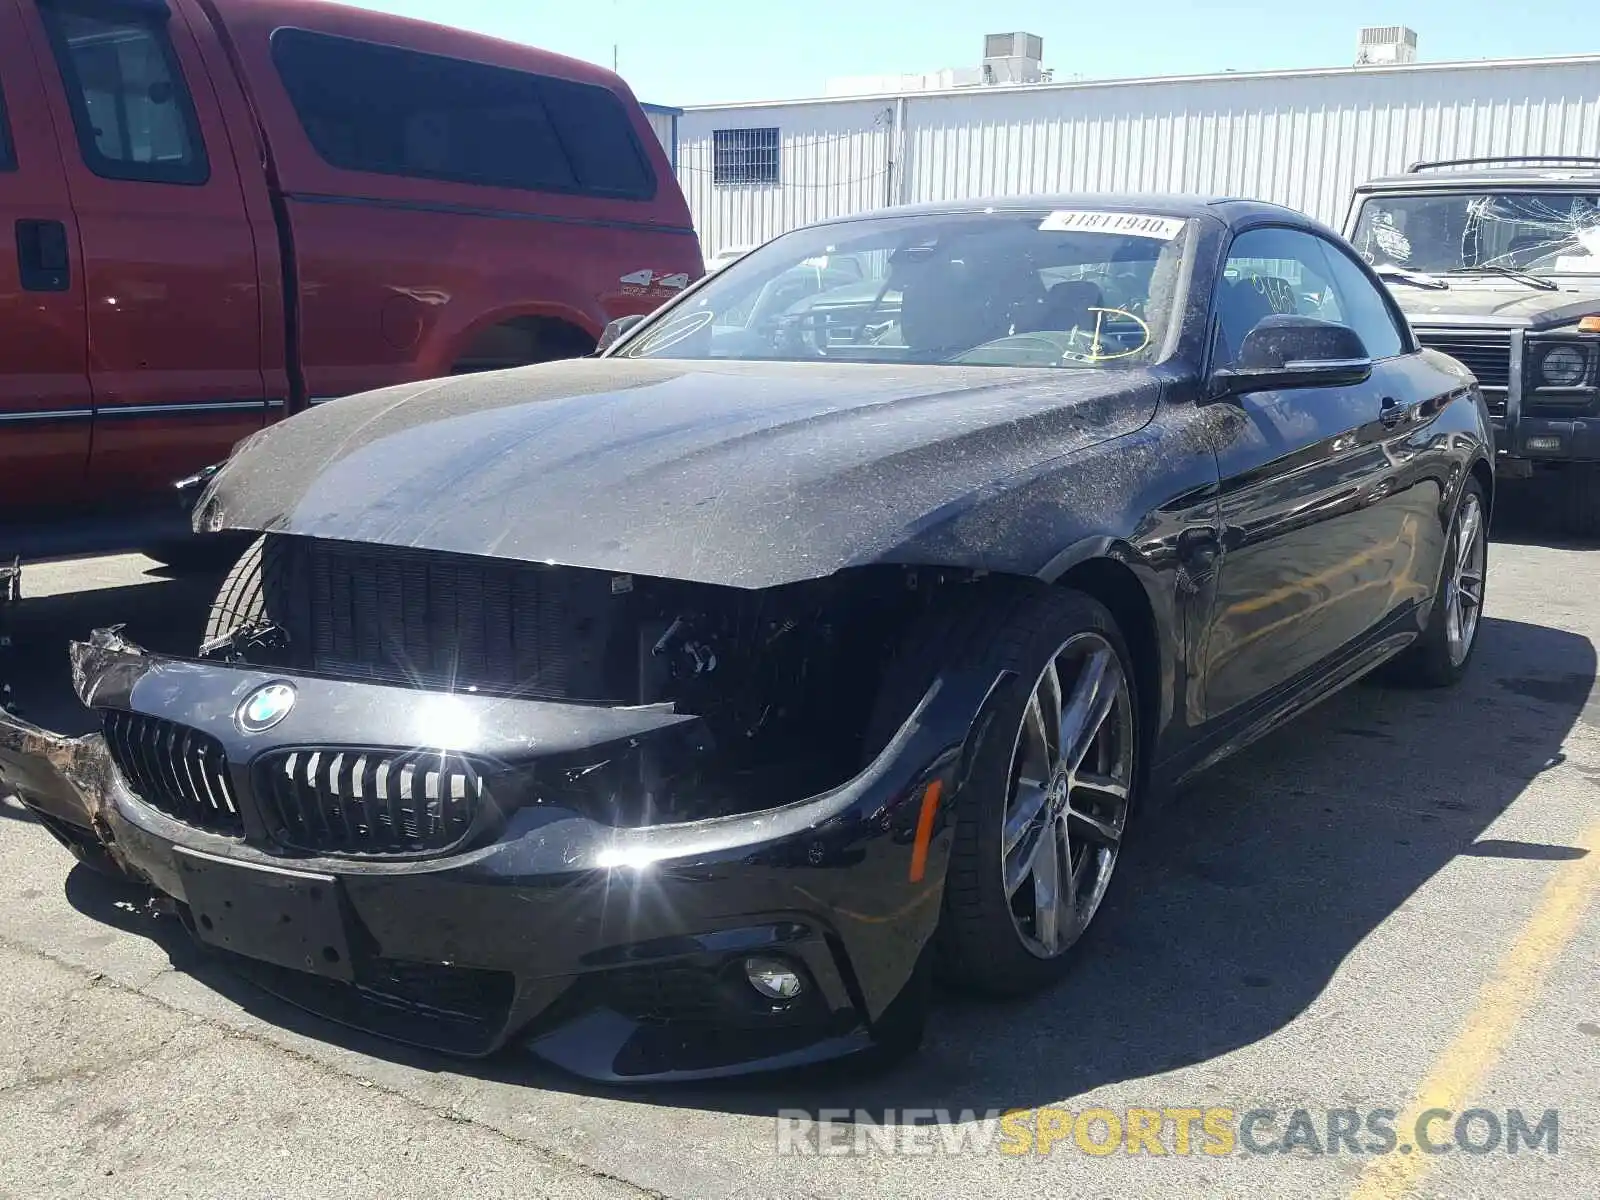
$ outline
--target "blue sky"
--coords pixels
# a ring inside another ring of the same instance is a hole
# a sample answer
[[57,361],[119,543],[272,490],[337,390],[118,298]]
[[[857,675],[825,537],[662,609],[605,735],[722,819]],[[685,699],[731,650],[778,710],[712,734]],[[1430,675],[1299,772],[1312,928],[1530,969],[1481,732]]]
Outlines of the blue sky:
[[622,72],[642,100],[676,105],[819,95],[828,77],[936,70],[948,66],[977,66],[984,34],[1024,30],[1044,37],[1045,63],[1061,79],[1347,65],[1353,62],[1357,32],[1362,25],[1407,24],[1419,32],[1419,59],[1428,61],[1600,53],[1600,6],[1577,0],[1377,0],[1333,5],[1262,0],[1196,5],[1179,0],[1083,4],[1065,0],[821,0],[363,0],[354,0],[363,6],[445,23],[535,45],[609,66],[615,42]]

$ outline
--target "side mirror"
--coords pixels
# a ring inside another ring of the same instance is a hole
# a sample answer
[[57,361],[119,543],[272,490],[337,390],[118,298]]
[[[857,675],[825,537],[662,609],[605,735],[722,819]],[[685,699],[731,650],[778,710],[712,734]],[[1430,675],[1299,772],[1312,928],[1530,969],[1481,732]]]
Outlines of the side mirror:
[[605,328],[596,347],[595,354],[599,355],[607,350],[625,334],[645,319],[642,314],[629,314],[611,321]]
[[1349,386],[1363,382],[1372,374],[1373,362],[1359,335],[1351,327],[1294,314],[1273,314],[1261,320],[1243,339],[1236,365],[1213,371],[1209,394],[1215,398],[1288,388]]

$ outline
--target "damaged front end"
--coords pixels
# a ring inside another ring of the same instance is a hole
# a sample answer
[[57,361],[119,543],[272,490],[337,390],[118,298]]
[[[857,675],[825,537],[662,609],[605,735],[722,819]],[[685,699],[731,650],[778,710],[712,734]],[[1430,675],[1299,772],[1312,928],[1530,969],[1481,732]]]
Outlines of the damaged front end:
[[[73,738],[35,727],[6,708],[0,708],[0,796],[11,791],[74,856],[94,869],[139,877],[137,868],[120,858],[106,813],[116,786],[115,770],[99,734]],[[69,650],[74,688],[85,703],[94,686],[108,673],[116,656],[139,651],[121,638],[120,629],[96,630],[89,643],[73,643]]]
[[[237,590],[196,658],[153,657],[109,630],[72,649],[76,691],[101,718],[101,733],[70,740],[0,714],[0,779],[80,858],[114,867],[170,896],[192,933],[273,991],[327,1016],[402,1041],[475,1056],[515,1043],[582,1075],[613,1080],[697,1078],[817,1060],[888,1041],[926,975],[927,947],[937,924],[953,802],[997,681],[896,659],[908,625],[969,580],[949,573],[883,567],[759,591],[365,545],[269,536],[255,549],[254,583]],[[760,992],[751,963],[798,980],[791,996]]]

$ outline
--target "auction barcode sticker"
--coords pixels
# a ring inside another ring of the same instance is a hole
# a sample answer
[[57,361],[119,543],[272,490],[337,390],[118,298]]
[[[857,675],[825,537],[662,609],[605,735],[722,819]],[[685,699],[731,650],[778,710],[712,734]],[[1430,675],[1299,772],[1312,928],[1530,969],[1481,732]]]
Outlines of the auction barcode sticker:
[[1091,232],[1114,233],[1171,241],[1182,231],[1186,222],[1184,218],[1168,217],[1137,213],[1076,210],[1059,210],[1051,213],[1038,227],[1043,232]]

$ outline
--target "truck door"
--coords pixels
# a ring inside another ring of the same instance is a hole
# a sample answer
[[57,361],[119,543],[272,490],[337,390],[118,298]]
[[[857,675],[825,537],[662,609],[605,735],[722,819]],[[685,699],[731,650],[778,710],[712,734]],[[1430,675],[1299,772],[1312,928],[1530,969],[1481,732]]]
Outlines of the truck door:
[[[23,15],[11,0],[0,0],[0,526],[39,510],[69,505],[81,492],[90,446],[91,398],[87,367],[84,285],[76,225],[69,202],[63,169],[34,64],[18,28]],[[0,530],[0,559],[10,550]]]
[[268,406],[262,371],[262,307],[253,236],[228,129],[183,6],[162,0],[21,0],[40,64],[53,66],[46,79],[82,245],[94,414],[88,485],[102,499],[159,495],[177,478],[224,457],[235,441],[263,425]]

